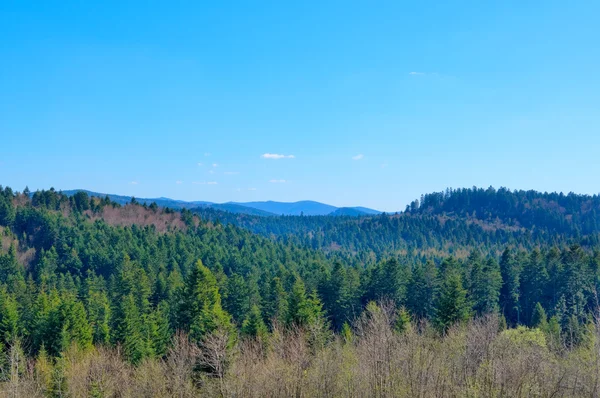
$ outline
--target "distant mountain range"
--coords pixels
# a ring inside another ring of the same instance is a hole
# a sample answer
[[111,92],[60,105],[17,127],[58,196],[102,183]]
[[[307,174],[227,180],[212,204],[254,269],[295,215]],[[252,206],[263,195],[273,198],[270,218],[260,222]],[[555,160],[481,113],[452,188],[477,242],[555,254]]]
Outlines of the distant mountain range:
[[[282,202],[271,201],[238,203],[240,202],[215,203],[204,201],[184,201],[161,197],[159,198],[135,198],[140,203],[145,203],[149,204],[153,202],[162,207],[168,207],[174,209],[189,209],[201,207],[208,207],[233,213],[248,214],[258,216],[300,215],[313,216],[323,216],[327,215],[336,216],[351,216],[355,217],[380,214],[381,212],[376,210],[363,207],[338,207],[314,201]],[[63,193],[69,196],[81,191],[86,192],[89,196],[104,197],[108,196],[113,201],[120,204],[125,204],[131,202],[132,197],[119,195],[100,193],[81,189],[63,191]]]

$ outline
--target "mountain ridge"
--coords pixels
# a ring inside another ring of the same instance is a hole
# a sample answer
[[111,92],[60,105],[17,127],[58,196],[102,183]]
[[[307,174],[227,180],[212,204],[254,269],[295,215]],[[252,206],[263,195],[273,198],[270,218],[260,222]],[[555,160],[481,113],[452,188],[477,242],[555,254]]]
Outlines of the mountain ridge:
[[[352,216],[356,217],[382,214],[380,211],[360,206],[352,207],[339,207],[311,200],[305,200],[293,202],[264,201],[242,202],[232,202],[219,203],[204,201],[188,201],[173,199],[165,197],[157,198],[135,198],[137,202],[150,204],[154,202],[161,207],[167,207],[179,210],[182,209],[192,209],[200,207],[209,207],[228,212],[253,215],[266,217],[283,215],[294,216]],[[84,192],[90,196],[101,197],[103,198],[107,196],[113,201],[122,205],[131,202],[133,196],[101,193],[83,189],[72,189],[62,191],[66,196],[71,196],[78,192]]]

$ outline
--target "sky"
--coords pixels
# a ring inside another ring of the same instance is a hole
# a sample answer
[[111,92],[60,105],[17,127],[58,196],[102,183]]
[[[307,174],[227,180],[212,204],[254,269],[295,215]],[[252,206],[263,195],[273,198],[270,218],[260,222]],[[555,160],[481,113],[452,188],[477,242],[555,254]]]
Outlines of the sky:
[[403,210],[407,203],[425,193],[460,187],[501,187],[596,194],[600,191],[600,2],[594,1],[329,1],[111,1],[0,1],[0,184],[16,189],[82,189],[147,198],[157,197],[218,202],[268,200],[286,201],[315,200],[338,206],[365,206],[385,211]]

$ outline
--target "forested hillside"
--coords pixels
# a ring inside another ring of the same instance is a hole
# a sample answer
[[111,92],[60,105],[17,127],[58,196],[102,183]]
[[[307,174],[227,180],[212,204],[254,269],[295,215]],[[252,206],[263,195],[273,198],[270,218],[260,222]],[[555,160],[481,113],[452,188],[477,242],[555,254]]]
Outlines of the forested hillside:
[[[53,190],[18,193],[6,187],[0,190],[0,340],[2,385],[9,389],[21,380],[33,383],[42,395],[60,396],[77,385],[66,361],[111,361],[132,374],[153,365],[162,378],[170,378],[163,371],[187,354],[182,376],[191,392],[233,396],[232,376],[258,366],[251,382],[267,388],[258,375],[280,361],[290,376],[290,390],[253,395],[312,396],[306,384],[326,364],[340,367],[333,395],[348,394],[339,389],[345,365],[349,374],[360,371],[354,360],[386,361],[399,372],[405,364],[392,364],[392,358],[370,358],[369,344],[402,355],[431,355],[429,361],[452,352],[458,357],[473,355],[458,342],[484,327],[488,345],[500,344],[506,352],[523,351],[556,366],[555,372],[570,371],[568,356],[597,342],[594,323],[600,279],[596,196],[546,194],[472,189],[428,195],[401,214],[364,217],[258,217],[205,209],[177,211],[133,202],[122,206],[106,198],[90,197],[83,191],[69,197]],[[463,388],[465,383],[475,383],[474,388],[501,388],[474,370],[453,364],[466,373],[463,379],[448,374],[448,367],[436,370],[448,378],[435,388]],[[388,397],[397,387],[414,393],[392,374],[361,375],[369,387]],[[112,396],[91,367],[85,390],[98,396]],[[500,351],[487,351],[473,363],[487,367]],[[409,353],[412,342],[423,344],[424,353]],[[423,396],[451,396],[450,390]],[[538,373],[526,382],[534,385]],[[22,358],[36,360],[26,366]]]
[[203,218],[233,224],[265,236],[275,237],[315,249],[362,255],[365,262],[367,254],[377,257],[398,254],[410,254],[433,259],[451,255],[465,257],[473,249],[498,256],[506,246],[526,250],[578,244],[588,248],[596,247],[599,243],[600,219],[596,216],[600,211],[600,198],[596,196],[516,191],[472,188],[429,194],[411,203],[403,213],[389,215],[385,214],[358,218],[352,217],[255,217],[250,215],[219,212],[213,209],[197,208],[192,210]]

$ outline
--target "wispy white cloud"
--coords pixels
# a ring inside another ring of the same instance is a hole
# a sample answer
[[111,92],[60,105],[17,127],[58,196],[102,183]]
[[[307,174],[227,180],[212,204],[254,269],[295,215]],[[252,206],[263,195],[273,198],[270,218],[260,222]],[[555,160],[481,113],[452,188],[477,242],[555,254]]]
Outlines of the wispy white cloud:
[[133,185],[137,185],[140,183],[137,181],[131,181],[130,184]]
[[365,157],[364,156],[363,154],[358,154],[354,156],[351,158],[354,160],[361,160]]
[[195,181],[191,183],[195,185],[216,185],[219,183],[215,181],[208,181],[210,182],[202,181]]
[[258,189],[256,188],[248,188],[249,191],[255,191]]
[[240,173],[236,171],[227,171],[222,174],[229,175],[236,175]]
[[422,72],[418,72],[414,71],[412,72],[410,72],[409,75],[418,76],[422,76],[426,74],[427,73]]
[[213,163],[212,166],[214,168],[218,167],[218,164],[217,163]]
[[285,158],[289,159],[293,159],[296,157],[293,155],[276,154],[270,153],[266,153],[260,156],[265,159],[276,159],[274,160],[281,159],[285,159]]
[[268,181],[271,183],[286,183],[287,181],[283,179],[273,179]]
[[176,183],[177,184],[179,185],[183,183],[183,181],[179,180],[177,180]]
[[196,164],[199,166],[203,166],[203,163],[199,162]]

